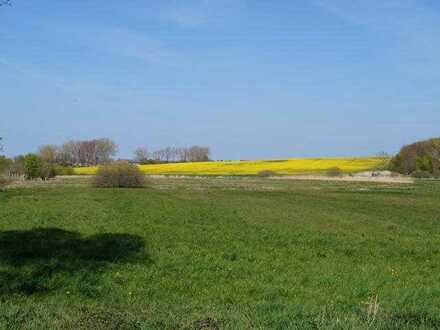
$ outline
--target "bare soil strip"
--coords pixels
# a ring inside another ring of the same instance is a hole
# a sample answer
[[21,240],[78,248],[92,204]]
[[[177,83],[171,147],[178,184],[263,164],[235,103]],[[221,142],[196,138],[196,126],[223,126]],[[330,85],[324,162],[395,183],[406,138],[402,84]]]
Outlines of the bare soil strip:
[[271,177],[271,179],[280,180],[307,180],[326,181],[330,181],[353,182],[362,182],[383,183],[413,183],[415,179],[407,177],[374,177],[354,176],[332,177],[323,176],[305,175],[299,175],[297,176],[285,176]]

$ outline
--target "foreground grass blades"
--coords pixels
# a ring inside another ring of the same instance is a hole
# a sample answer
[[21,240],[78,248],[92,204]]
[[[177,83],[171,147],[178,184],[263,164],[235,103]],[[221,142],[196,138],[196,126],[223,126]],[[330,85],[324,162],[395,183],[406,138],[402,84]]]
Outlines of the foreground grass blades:
[[93,189],[85,185],[67,184],[10,189],[0,193],[0,328],[60,329],[259,329],[359,328],[424,329],[440,327],[438,312],[440,305],[440,252],[439,215],[440,185],[436,182],[399,185],[311,182],[269,182],[263,179],[232,179],[155,179],[147,189]]

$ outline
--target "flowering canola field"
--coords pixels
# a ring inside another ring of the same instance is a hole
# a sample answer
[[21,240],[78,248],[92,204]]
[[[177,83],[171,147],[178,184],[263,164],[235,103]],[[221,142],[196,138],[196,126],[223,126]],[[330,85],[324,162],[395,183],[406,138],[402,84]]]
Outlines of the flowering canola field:
[[[159,175],[163,174],[172,175],[255,175],[262,171],[268,170],[280,175],[318,174],[323,173],[330,168],[337,167],[343,171],[349,173],[373,170],[385,164],[386,160],[382,158],[370,157],[361,157],[357,158],[294,158],[283,160],[267,160],[245,161],[220,161],[158,164],[140,165],[140,169],[146,174]],[[86,175],[90,175],[96,173],[96,167],[74,168],[75,174]]]

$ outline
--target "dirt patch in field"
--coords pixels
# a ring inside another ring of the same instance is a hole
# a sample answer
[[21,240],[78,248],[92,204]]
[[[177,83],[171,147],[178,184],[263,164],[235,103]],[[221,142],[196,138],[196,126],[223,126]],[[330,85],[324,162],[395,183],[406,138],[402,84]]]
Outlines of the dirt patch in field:
[[280,180],[305,180],[328,181],[353,182],[361,182],[382,183],[413,183],[414,179],[407,177],[376,177],[354,176],[332,177],[323,176],[305,175],[300,175],[296,176],[282,176],[272,177],[269,179]]
[[[414,179],[407,177],[392,177],[382,176],[378,177],[358,176],[329,177],[322,175],[306,175],[276,176],[265,178],[261,178],[254,176],[218,176],[158,175],[149,175],[147,180],[148,186],[160,189],[176,189],[177,186],[182,189],[201,190],[206,190],[207,188],[232,189],[261,190],[273,190],[286,189],[286,184],[290,181],[307,181],[326,182],[339,182],[391,184],[410,184],[414,182]],[[39,187],[78,186],[89,186],[91,176],[75,176],[61,176],[47,181],[35,180],[31,181],[19,180],[11,181],[7,187],[8,188]],[[307,188],[315,189],[314,185]]]
[[[352,175],[350,176],[348,175],[340,177],[330,177],[322,175],[291,175],[287,176],[273,176],[264,179],[279,180],[301,180],[305,181],[309,180],[316,181],[329,181],[352,182],[360,182],[383,183],[414,183],[414,179],[409,177],[397,176],[399,177],[383,176],[374,176]],[[156,179],[205,179],[209,178],[226,179],[242,178],[243,179],[255,179],[258,177],[248,176],[202,176],[168,175],[150,175],[149,177]]]

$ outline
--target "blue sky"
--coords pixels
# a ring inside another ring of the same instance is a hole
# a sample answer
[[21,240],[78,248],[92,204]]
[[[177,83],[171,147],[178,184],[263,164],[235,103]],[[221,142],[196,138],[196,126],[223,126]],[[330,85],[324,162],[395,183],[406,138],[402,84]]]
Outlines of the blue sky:
[[434,0],[312,0],[308,1],[280,0],[271,1],[255,0],[118,1],[106,0],[71,1],[65,0],[13,0],[13,6],[0,7],[0,134],[5,140],[6,154],[13,155],[36,150],[39,145],[95,137],[110,137],[119,144],[121,157],[130,157],[137,146],[146,146],[152,149],[170,145],[182,146],[196,144],[211,146],[215,159],[230,159],[370,155],[381,151],[396,152],[402,144],[440,134],[440,4]]

